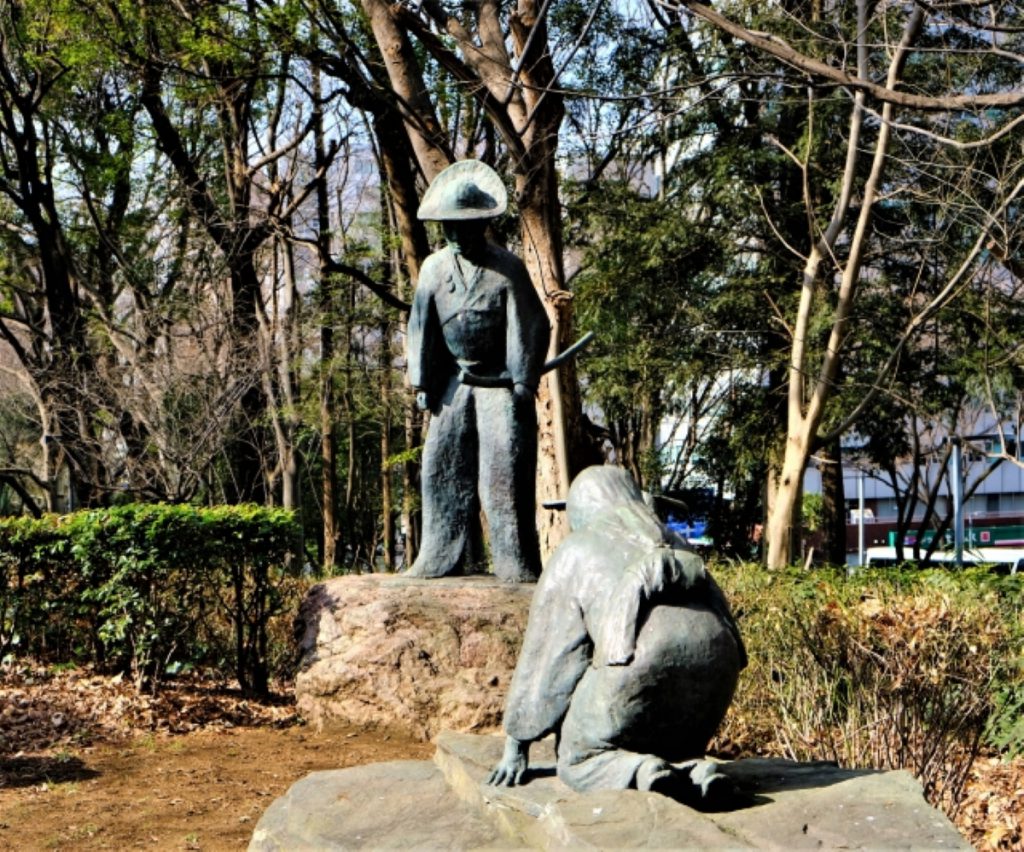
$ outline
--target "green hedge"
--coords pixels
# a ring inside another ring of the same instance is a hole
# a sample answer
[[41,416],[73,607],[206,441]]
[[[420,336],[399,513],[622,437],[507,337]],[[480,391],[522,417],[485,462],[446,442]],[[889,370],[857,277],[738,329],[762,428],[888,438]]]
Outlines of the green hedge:
[[845,571],[826,569],[769,572],[755,565],[718,565],[711,568],[735,609],[751,657],[719,740],[719,747],[739,754],[782,754],[799,760],[832,759],[843,765],[910,769],[922,782],[929,800],[954,814],[962,797],[973,757],[985,746],[1009,753],[1024,751],[1024,728],[1020,713],[1024,699],[1024,576],[998,576],[981,569],[951,570],[885,569],[846,575]]
[[205,508],[183,505],[135,504],[62,516],[0,518],[0,658],[13,653],[39,656],[54,662],[91,662],[103,668],[129,671],[139,685],[156,686],[162,676],[195,664],[232,670],[246,693],[266,695],[272,666],[268,629],[273,618],[297,602],[300,529],[291,512],[248,505]]

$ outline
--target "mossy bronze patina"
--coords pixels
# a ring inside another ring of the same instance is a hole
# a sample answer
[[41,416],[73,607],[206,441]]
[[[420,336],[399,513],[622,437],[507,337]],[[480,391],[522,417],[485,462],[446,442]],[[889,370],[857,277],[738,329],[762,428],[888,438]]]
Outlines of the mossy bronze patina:
[[541,571],[535,519],[535,489],[537,454],[537,424],[534,400],[549,342],[550,328],[545,311],[521,259],[485,239],[486,220],[505,212],[508,197],[499,176],[479,161],[460,161],[441,172],[427,190],[418,213],[420,219],[442,221],[447,246],[431,255],[423,264],[408,325],[408,371],[420,407],[432,413],[424,449],[422,468],[423,540],[419,555],[408,574],[434,578],[461,572],[472,560],[480,505],[488,521],[493,572],[507,582],[531,582]]
[[506,755],[491,775],[491,784],[519,784],[525,776],[529,744],[553,732],[558,735],[557,776],[577,791],[633,788],[661,792],[701,808],[735,807],[740,798],[731,781],[700,757],[725,714],[746,658],[739,632],[721,590],[706,571],[702,560],[661,524],[626,470],[609,466],[588,468],[572,483],[567,503],[571,533],[546,565],[532,603],[528,625],[505,707]]

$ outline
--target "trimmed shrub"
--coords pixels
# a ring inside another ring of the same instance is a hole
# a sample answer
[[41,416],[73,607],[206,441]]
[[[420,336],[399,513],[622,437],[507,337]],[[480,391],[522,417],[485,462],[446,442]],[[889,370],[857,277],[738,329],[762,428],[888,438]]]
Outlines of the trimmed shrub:
[[56,662],[92,662],[102,668],[129,671],[140,689],[144,683],[155,688],[162,676],[192,665],[210,665],[222,670],[230,667],[246,693],[266,695],[270,676],[269,621],[298,602],[299,528],[291,512],[254,506],[195,507],[186,505],[134,504],[107,509],[83,511],[60,517],[0,518],[0,652],[32,654]]
[[779,754],[799,760],[830,759],[849,767],[906,768],[920,778],[928,800],[954,815],[963,794],[970,767],[984,743],[1012,749],[1013,725],[1009,714],[1022,693],[1022,577],[998,577],[979,569],[956,572],[887,569],[848,576],[844,572],[829,570],[770,572],[753,565],[718,566],[713,570],[737,612],[752,664],[742,676],[734,705],[719,738],[719,746],[735,754]]
[[0,660],[11,653],[28,652],[56,660],[71,659],[82,651],[75,646],[81,639],[76,617],[71,617],[72,602],[80,591],[74,571],[65,570],[70,560],[68,539],[62,530],[58,516],[47,516],[40,518],[0,518]]

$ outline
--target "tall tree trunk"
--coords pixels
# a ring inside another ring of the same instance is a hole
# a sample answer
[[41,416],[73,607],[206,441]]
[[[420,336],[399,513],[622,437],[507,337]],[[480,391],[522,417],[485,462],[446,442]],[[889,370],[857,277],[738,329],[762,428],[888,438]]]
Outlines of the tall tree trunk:
[[281,308],[283,316],[280,337],[279,371],[283,397],[286,410],[284,417],[287,438],[281,463],[282,471],[282,507],[298,512],[301,507],[299,496],[299,453],[296,447],[296,438],[299,426],[299,380],[295,365],[295,359],[301,350],[299,306],[300,302],[295,275],[293,250],[290,243],[282,241],[281,249],[283,254],[285,287],[286,297]]
[[803,477],[809,455],[806,449],[805,435],[800,434],[790,436],[787,441],[781,469],[774,484],[769,484],[770,491],[767,522],[765,532],[768,544],[767,564],[770,569],[781,568],[793,562],[797,555],[796,549],[799,541],[800,511],[803,489]]
[[[390,112],[384,111],[373,116],[373,128],[378,141],[381,170],[387,190],[386,198],[389,229],[398,234],[401,248],[393,247],[390,262],[397,293],[402,302],[412,302],[412,282],[418,278],[420,264],[430,251],[424,224],[413,215],[417,202],[413,165],[407,140],[400,124]],[[403,536],[403,560],[406,568],[414,562],[418,551],[420,522],[419,499],[419,464],[409,453],[421,445],[423,416],[415,402],[407,376],[403,376],[402,402],[405,458],[401,466],[401,532]],[[399,339],[406,339],[407,313],[402,313],[398,319],[397,330]],[[386,369],[391,370],[390,360]]]
[[830,445],[819,450],[818,457],[822,463],[820,468],[821,472],[823,513],[824,556],[827,562],[833,565],[844,565],[846,561],[846,514],[841,445],[837,437]]
[[396,9],[384,0],[361,0],[361,5],[366,15],[394,93],[397,97],[396,106],[402,117],[410,143],[426,179],[430,180],[455,159],[446,132],[439,122],[422,75],[414,47],[395,17]]
[[[321,496],[323,519],[322,525],[323,547],[323,571],[329,575],[338,564],[337,551],[339,532],[337,482],[336,443],[334,429],[334,391],[333,382],[334,338],[329,319],[321,320],[320,337],[319,421],[321,454]],[[328,306],[321,301],[321,310]]]
[[[419,465],[410,459],[403,462],[402,471],[403,498],[402,503],[402,527],[404,551],[403,557],[406,567],[411,566],[418,554],[421,537],[421,513],[419,507]],[[404,423],[405,442],[407,448],[420,446],[422,439],[422,418],[420,412],[407,398]]]
[[[569,531],[564,512],[543,509],[543,502],[565,499],[573,473],[570,458],[570,429],[580,430],[579,417],[573,418],[572,412],[579,411],[575,365],[569,364],[545,376],[539,389],[537,406],[539,432],[537,478],[538,520],[542,557],[546,559]],[[557,196],[535,197],[531,204],[520,207],[524,261],[535,285],[540,292],[551,324],[551,339],[548,356],[553,356],[573,342],[571,295],[563,290],[564,276],[560,240],[550,227],[550,219],[559,208]],[[526,180],[517,178],[517,188],[522,193]],[[575,408],[570,406],[574,399],[578,402]]]
[[234,380],[244,382],[245,387],[240,400],[235,433],[237,437],[227,449],[232,471],[227,494],[228,502],[249,502],[264,504],[268,499],[267,480],[273,465],[265,421],[269,401],[260,378],[268,366],[263,361],[258,342],[259,334],[258,313],[260,309],[260,281],[254,250],[235,256],[230,275],[232,298],[231,320],[232,346],[232,371]]
[[395,566],[394,553],[394,518],[392,506],[392,473],[389,461],[392,454],[391,443],[391,401],[392,393],[390,325],[386,320],[380,324],[381,348],[379,367],[380,375],[380,390],[382,402],[380,444],[381,453],[380,476],[383,559],[385,570],[393,571]]
[[79,298],[74,259],[59,217],[50,172],[52,155],[48,133],[36,134],[37,117],[31,112],[21,112],[16,120],[6,97],[0,101],[4,117],[4,132],[17,160],[18,191],[11,196],[26,217],[36,241],[41,284],[41,312],[35,322],[48,328],[44,338],[27,349],[17,345],[14,351],[35,352],[38,356],[25,365],[34,380],[46,415],[43,440],[52,442],[59,450],[48,455],[53,465],[49,478],[56,485],[62,463],[66,465],[69,503],[77,491],[84,506],[98,505],[105,499],[103,461],[97,450],[92,432],[96,421],[96,400],[88,391],[94,380],[95,361],[88,337],[84,308]]
[[[546,306],[552,330],[549,354],[555,354],[573,343],[572,296],[565,288],[561,212],[556,161],[558,136],[564,114],[564,100],[555,90],[557,77],[549,49],[545,9],[532,0],[520,0],[509,24],[524,82],[521,101],[514,97],[509,100],[509,116],[525,152],[517,160],[516,183],[525,264]],[[565,512],[552,513],[542,508],[543,501],[565,499],[570,483],[587,454],[583,445],[582,408],[574,363],[548,374],[539,396],[538,520],[542,557],[546,559],[569,532]],[[508,82],[500,79],[491,84],[495,94]]]
[[280,492],[280,506],[294,511],[297,507],[298,461],[295,440],[297,429],[297,377],[293,368],[296,319],[293,312],[297,310],[296,290],[290,244],[282,239],[274,239],[270,313],[260,310],[261,353],[265,368],[263,372],[263,387],[269,406],[269,417],[275,442],[277,463],[268,477],[268,502],[275,503]]
[[314,142],[317,173],[316,197],[317,213],[317,239],[319,270],[319,289],[318,293],[320,360],[319,393],[319,422],[321,467],[322,547],[322,571],[331,575],[338,564],[338,546],[340,534],[338,511],[336,444],[334,408],[335,404],[334,373],[335,345],[333,321],[335,317],[334,280],[328,272],[331,260],[330,214],[326,170],[326,152],[321,94],[320,66],[315,61],[312,65],[312,83],[313,95],[317,105],[314,117]]

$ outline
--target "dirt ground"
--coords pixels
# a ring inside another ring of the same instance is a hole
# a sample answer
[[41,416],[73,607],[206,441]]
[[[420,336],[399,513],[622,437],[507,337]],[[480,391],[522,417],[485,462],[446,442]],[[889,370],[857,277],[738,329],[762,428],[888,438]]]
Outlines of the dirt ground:
[[[399,759],[429,759],[434,747],[395,731],[339,727],[318,732],[301,722],[289,701],[250,703],[229,687],[196,679],[176,682],[154,697],[140,696],[128,683],[82,671],[57,671],[29,665],[0,667],[0,849],[31,850],[152,849],[157,850],[244,850],[262,812],[293,783],[312,771]],[[1024,850],[1024,758],[1006,763],[992,756],[976,760],[966,797],[956,817],[957,826],[974,847],[985,850]]]
[[32,850],[61,849],[158,849],[213,850],[244,849],[262,812],[294,782],[312,771],[404,758],[429,758],[433,748],[426,744],[373,731],[339,730],[317,733],[302,725],[283,729],[239,728],[181,734],[144,735],[121,745],[106,744],[66,750],[44,757],[22,757],[0,762],[8,781],[0,791],[0,848]]
[[0,673],[0,849],[25,850],[155,849],[162,850],[244,850],[261,813],[292,784],[312,771],[399,759],[429,759],[434,747],[393,731],[339,727],[318,732],[300,721],[287,701],[264,706],[244,701],[232,690],[199,683],[177,685],[154,700],[136,696],[129,685],[79,672],[49,673],[41,669]]

